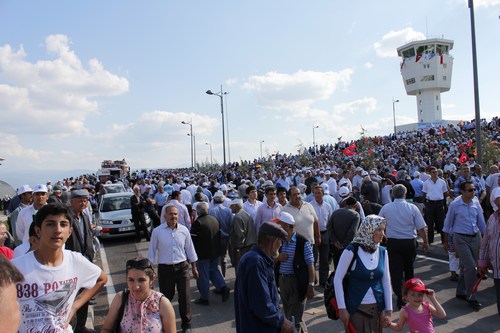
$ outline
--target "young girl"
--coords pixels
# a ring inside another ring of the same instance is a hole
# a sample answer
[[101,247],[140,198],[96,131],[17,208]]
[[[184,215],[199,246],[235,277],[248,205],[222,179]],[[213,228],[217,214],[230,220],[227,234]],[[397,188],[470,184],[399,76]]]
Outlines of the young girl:
[[[434,332],[432,316],[442,319],[446,317],[446,312],[436,299],[434,290],[427,289],[422,281],[417,278],[413,278],[405,282],[403,289],[403,296],[407,304],[400,310],[398,323],[388,323],[391,330],[401,331],[403,328],[406,321],[410,332],[429,333]],[[431,302],[424,302],[424,293]]]

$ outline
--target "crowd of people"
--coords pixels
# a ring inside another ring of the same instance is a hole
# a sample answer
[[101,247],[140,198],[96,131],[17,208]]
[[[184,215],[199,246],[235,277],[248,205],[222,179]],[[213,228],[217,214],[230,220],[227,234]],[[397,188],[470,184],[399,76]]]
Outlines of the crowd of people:
[[[308,299],[327,284],[330,271],[336,271],[334,280],[341,320],[347,329],[354,327],[357,332],[380,332],[384,326],[400,331],[406,323],[411,330],[432,331],[432,316],[443,318],[446,314],[432,290],[426,289],[422,281],[413,276],[419,237],[425,253],[435,243],[436,234],[449,256],[450,280],[457,282],[456,297],[478,312],[482,307],[473,289],[478,276],[486,276],[492,268],[498,306],[500,298],[500,212],[500,155],[497,141],[500,118],[494,118],[489,122],[483,121],[483,134],[493,152],[486,173],[476,161],[474,145],[475,131],[472,123],[401,133],[392,136],[364,137],[358,140],[298,149],[296,154],[276,154],[267,158],[230,164],[214,170],[176,169],[140,170],[134,178],[100,180],[92,174],[34,186],[22,185],[7,205],[8,225],[0,225],[0,250],[18,269],[2,265],[0,294],[16,283],[22,318],[20,332],[41,331],[43,326],[70,333],[73,316],[75,333],[91,332],[85,325],[89,304],[108,278],[94,263],[92,240],[96,231],[92,213],[106,189],[105,183],[122,183],[125,191],[131,192],[131,213],[138,243],[144,238],[149,244],[148,256],[129,260],[126,264],[127,290],[116,295],[110,307],[102,331],[175,332],[175,317],[171,302],[177,290],[182,331],[191,332],[191,278],[195,279],[201,297],[193,302],[202,306],[210,306],[210,281],[224,302],[229,301],[231,290],[225,277],[228,267],[235,269],[234,303],[237,332],[308,332],[302,316]],[[392,323],[392,308],[399,310],[399,321]],[[345,291],[342,286],[344,278],[352,282]],[[153,291],[152,284],[157,279],[160,292]],[[146,224],[146,213],[152,222],[151,230]],[[392,293],[396,296],[396,305],[392,304]],[[431,303],[422,301],[425,294]],[[423,321],[427,326],[414,326]]]

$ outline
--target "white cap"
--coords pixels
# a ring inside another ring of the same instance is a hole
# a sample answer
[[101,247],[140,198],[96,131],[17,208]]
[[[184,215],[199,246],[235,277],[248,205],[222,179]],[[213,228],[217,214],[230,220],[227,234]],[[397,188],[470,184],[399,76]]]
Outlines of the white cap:
[[17,194],[20,195],[24,193],[30,192],[34,192],[33,191],[29,185],[23,185],[19,187],[17,191]]
[[361,167],[356,167],[355,171],[358,172],[364,171],[363,170],[363,168]]
[[345,186],[341,186],[343,187],[340,187],[338,192],[339,194],[339,196],[344,197],[348,196],[350,192],[349,188]]
[[415,171],[413,175],[414,178],[416,178],[420,177],[420,172],[419,171]]
[[327,183],[322,183],[321,186],[323,188],[324,192],[324,194],[330,194],[329,189],[329,187]]
[[295,223],[295,221],[292,215],[286,212],[280,212],[280,214],[275,218],[270,221],[275,222],[283,222],[293,226]]
[[214,197],[219,197],[224,198],[224,196],[223,192],[219,191],[215,192],[215,193],[213,197],[216,198]]
[[265,187],[269,186],[273,186],[273,182],[271,180],[268,180],[264,181],[264,182],[262,186]]
[[243,205],[243,200],[240,198],[235,198],[237,199],[233,199],[230,204],[231,205]]
[[361,176],[364,177],[369,175],[368,172],[363,170]]
[[369,174],[372,175],[377,175],[377,174],[376,170],[372,169],[373,170],[370,170]]
[[228,190],[228,186],[226,184],[222,184],[220,187],[220,190],[223,191],[227,191]]
[[47,186],[43,184],[37,184],[33,189],[33,193],[43,192],[47,193],[48,191]]

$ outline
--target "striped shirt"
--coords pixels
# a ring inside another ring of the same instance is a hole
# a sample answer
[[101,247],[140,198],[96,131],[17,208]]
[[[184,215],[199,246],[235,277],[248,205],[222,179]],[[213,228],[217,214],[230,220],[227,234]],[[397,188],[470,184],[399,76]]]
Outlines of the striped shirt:
[[[296,232],[291,236],[290,242],[284,240],[282,244],[281,253],[285,253],[288,255],[287,260],[280,263],[280,268],[279,272],[282,274],[294,274],[293,263],[295,254],[296,244]],[[307,240],[304,245],[304,255],[305,261],[307,265],[313,265],[314,261],[312,249],[312,246]]]

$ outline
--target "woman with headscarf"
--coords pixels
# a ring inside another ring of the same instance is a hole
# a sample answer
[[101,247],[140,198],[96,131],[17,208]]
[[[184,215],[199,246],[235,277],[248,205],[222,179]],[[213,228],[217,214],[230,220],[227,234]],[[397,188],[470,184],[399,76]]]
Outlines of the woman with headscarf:
[[[357,333],[382,332],[384,326],[391,320],[392,310],[392,299],[388,255],[386,249],[379,244],[383,241],[386,222],[384,218],[376,215],[368,215],[361,224],[352,242],[342,253],[334,278],[334,285],[339,311],[339,316],[347,330],[349,326],[354,327]],[[343,286],[343,280],[347,274],[348,285],[345,296]],[[349,273],[348,270],[352,261],[352,265]]]

